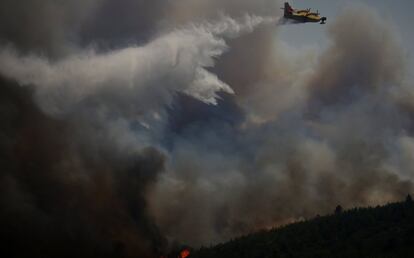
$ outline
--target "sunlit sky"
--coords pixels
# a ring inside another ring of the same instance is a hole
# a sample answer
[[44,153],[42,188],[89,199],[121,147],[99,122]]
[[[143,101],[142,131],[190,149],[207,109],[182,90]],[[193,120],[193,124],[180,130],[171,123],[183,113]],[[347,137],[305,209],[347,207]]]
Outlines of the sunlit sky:
[[388,22],[392,23],[396,30],[397,35],[401,37],[402,47],[406,49],[407,60],[410,64],[410,76],[413,76],[412,68],[414,67],[414,19],[413,15],[414,5],[414,0],[337,0],[333,1],[325,0],[292,0],[288,2],[296,9],[303,9],[312,8],[312,10],[319,10],[322,16],[327,16],[327,25],[310,24],[286,26],[282,26],[279,31],[279,37],[290,45],[296,47],[316,46],[323,48],[327,46],[328,42],[326,32],[330,22],[334,21],[336,16],[346,10],[347,6],[358,4],[367,6],[374,9],[377,12]]

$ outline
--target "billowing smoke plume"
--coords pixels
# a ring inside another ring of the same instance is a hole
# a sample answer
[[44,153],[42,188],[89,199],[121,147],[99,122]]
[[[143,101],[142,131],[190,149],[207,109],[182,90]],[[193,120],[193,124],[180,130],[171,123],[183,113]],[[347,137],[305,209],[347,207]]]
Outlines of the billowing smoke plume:
[[0,167],[0,201],[1,237],[6,239],[8,257],[40,256],[45,257],[153,257],[166,250],[170,243],[177,242],[195,245],[210,244],[261,228],[329,212],[339,203],[346,207],[377,204],[399,199],[412,190],[414,149],[412,91],[405,75],[404,55],[393,29],[373,12],[360,7],[347,12],[328,27],[330,46],[321,54],[311,49],[294,49],[278,39],[275,24],[282,4],[278,1],[264,0],[195,1],[96,0],[92,1],[46,1],[37,9],[37,1],[27,1],[23,6],[7,0],[0,4],[0,80]]
[[216,104],[217,92],[233,93],[231,88],[206,69],[214,65],[214,58],[220,56],[228,48],[222,37],[235,37],[243,33],[251,31],[260,24],[274,21],[270,18],[266,19],[246,15],[242,21],[237,21],[229,17],[221,17],[218,22],[195,25],[163,35],[143,47],[131,47],[99,55],[94,53],[81,53],[53,63],[40,57],[19,57],[16,52],[7,48],[0,53],[0,72],[7,77],[15,79],[22,85],[36,85],[37,97],[39,103],[47,113],[62,113],[72,109],[85,99],[103,90],[129,92],[138,104],[137,109],[145,113],[149,109],[156,109],[155,105],[162,106],[171,103],[172,94],[179,92],[184,92],[206,103]]
[[[181,101],[177,109],[183,113],[178,118],[175,113],[171,122],[174,140],[170,152],[171,158],[167,173],[162,174],[152,195],[151,208],[163,232],[170,236],[196,244],[206,244],[227,239],[257,229],[329,212],[339,203],[349,208],[358,205],[374,205],[400,199],[412,189],[413,174],[409,165],[412,158],[410,110],[408,97],[402,97],[409,87],[404,79],[405,67],[403,53],[392,27],[366,8],[348,10],[328,27],[328,32],[331,42],[329,47],[319,55],[313,50],[295,50],[276,40],[273,45],[266,29],[257,32],[251,39],[244,38],[234,43],[234,48],[218,64],[218,72],[235,91],[235,96],[224,97],[218,108],[209,107],[186,100]],[[257,49],[256,53],[250,55],[250,49]],[[194,116],[195,109],[200,114]]]

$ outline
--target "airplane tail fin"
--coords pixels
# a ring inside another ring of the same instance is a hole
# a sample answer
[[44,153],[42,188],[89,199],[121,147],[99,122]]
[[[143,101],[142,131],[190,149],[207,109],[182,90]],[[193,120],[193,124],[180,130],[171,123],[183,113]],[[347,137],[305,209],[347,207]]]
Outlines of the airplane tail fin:
[[293,9],[288,2],[285,2],[284,6],[283,10],[284,8],[284,16],[286,17],[292,15]]

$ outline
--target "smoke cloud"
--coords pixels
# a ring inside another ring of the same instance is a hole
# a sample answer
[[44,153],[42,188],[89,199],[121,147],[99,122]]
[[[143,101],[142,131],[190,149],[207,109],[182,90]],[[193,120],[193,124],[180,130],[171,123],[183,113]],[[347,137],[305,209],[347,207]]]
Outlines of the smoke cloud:
[[[196,244],[207,244],[228,239],[258,229],[330,212],[338,204],[348,207],[359,205],[374,205],[400,199],[408,192],[412,191],[412,178],[406,168],[409,135],[410,115],[397,96],[408,87],[404,81],[405,67],[402,50],[392,27],[380,19],[377,14],[363,7],[348,9],[329,28],[328,33],[332,44],[318,56],[312,49],[297,50],[276,41],[273,48],[257,41],[258,47],[235,41],[237,57],[225,56],[223,65],[220,60],[217,67],[226,66],[220,71],[237,94],[224,100],[237,102],[236,112],[223,104],[220,118],[214,109],[202,112],[203,118],[192,119],[190,124],[179,127],[177,139],[172,147],[170,164],[167,173],[162,174],[153,195],[151,206],[157,221],[168,235]],[[237,74],[237,70],[250,63],[259,64],[260,71],[255,70],[255,66],[246,74]],[[263,30],[254,35],[264,40],[272,38],[264,36],[270,31]],[[257,56],[249,55],[250,48],[259,49]],[[225,116],[239,116],[243,114],[241,119],[233,120]],[[184,103],[183,111],[193,106]],[[268,56],[259,55],[264,48]],[[243,64],[245,56],[250,58]]]
[[20,57],[14,50],[6,49],[0,53],[0,72],[7,77],[15,79],[22,85],[28,85],[32,84],[38,86],[38,101],[45,111],[51,113],[57,113],[66,112],[83,100],[105,88],[106,90],[121,91],[129,90],[140,104],[139,109],[153,108],[154,103],[145,103],[145,99],[156,99],[160,101],[159,106],[170,104],[173,92],[184,92],[206,103],[216,104],[216,92],[221,91],[229,93],[233,93],[232,89],[205,68],[213,66],[215,58],[223,54],[228,47],[222,37],[235,37],[243,33],[251,31],[259,25],[265,22],[270,23],[273,19],[264,19],[260,17],[246,15],[241,22],[228,17],[223,16],[219,22],[195,25],[163,35],[143,47],[131,47],[99,55],[95,53],[81,53],[54,63],[36,56]]
[[0,221],[7,249],[0,251],[9,257],[157,257],[176,242],[197,246],[220,242],[259,229],[331,212],[335,206],[375,205],[400,199],[413,189],[412,158],[414,151],[412,92],[400,43],[394,28],[367,7],[351,8],[328,26],[329,47],[321,52],[309,48],[299,49],[289,46],[277,36],[280,1],[188,1],[95,0],[67,2],[47,1],[37,9],[34,0],[20,6],[8,0],[0,5],[10,10],[0,16],[0,167]]

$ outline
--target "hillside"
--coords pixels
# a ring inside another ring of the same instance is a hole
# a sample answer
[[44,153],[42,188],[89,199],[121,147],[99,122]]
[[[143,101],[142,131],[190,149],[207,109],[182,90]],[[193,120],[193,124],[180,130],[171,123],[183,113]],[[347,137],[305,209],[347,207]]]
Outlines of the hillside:
[[332,215],[315,218],[311,220],[292,224],[282,227],[249,235],[209,248],[202,248],[193,252],[190,258],[229,258],[233,257],[242,258],[301,257],[414,257],[414,204],[409,195],[406,201],[373,208],[357,208],[345,211],[338,210]]

